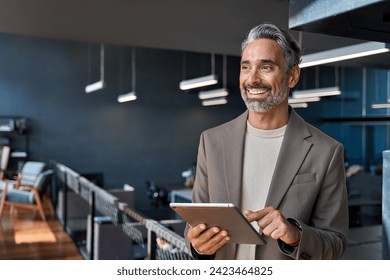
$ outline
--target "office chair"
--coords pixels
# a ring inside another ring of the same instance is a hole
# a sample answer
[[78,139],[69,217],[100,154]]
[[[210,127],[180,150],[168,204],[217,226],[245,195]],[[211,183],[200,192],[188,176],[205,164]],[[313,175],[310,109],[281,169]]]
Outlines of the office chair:
[[29,186],[33,185],[38,178],[39,174],[43,171],[46,165],[44,162],[31,161],[27,161],[23,166],[21,171],[17,174],[16,180],[16,186],[22,185],[25,186]]
[[[17,172],[10,170],[4,170],[3,173],[12,174],[12,176],[7,175],[8,179],[10,177],[14,179],[7,180],[8,184],[8,188],[14,187],[15,188],[19,187],[20,185],[27,186],[32,186],[37,178],[38,175],[43,171],[46,166],[46,163],[42,162],[32,161],[27,161],[23,166],[21,171]],[[4,178],[2,183],[1,181],[0,184],[0,189],[4,188]]]

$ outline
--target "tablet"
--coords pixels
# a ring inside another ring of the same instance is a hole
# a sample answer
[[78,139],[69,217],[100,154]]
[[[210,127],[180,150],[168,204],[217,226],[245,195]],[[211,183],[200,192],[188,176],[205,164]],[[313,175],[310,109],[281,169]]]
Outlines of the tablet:
[[230,237],[230,242],[238,244],[253,244],[262,245],[265,243],[260,234],[249,222],[237,207],[230,203],[170,203],[170,207],[184,219],[189,225],[194,226],[203,223],[208,227],[216,226],[223,230],[227,231]]

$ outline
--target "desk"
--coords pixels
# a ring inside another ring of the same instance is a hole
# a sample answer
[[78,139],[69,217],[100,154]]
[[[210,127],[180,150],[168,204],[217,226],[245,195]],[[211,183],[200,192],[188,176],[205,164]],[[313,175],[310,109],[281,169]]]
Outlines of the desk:
[[192,200],[192,189],[188,188],[188,189],[175,190],[171,191],[170,196],[170,202],[191,202]]
[[382,225],[371,225],[362,227],[350,228],[347,240],[347,245],[346,250],[342,258],[344,260],[378,260],[382,259]]
[[382,202],[381,200],[369,199],[355,198],[353,199],[349,199],[348,204],[349,207],[355,207],[372,206],[381,206]]
[[[186,188],[188,189],[184,189],[171,191],[170,196],[170,202],[181,203],[190,203],[192,200],[192,189],[190,188]],[[182,219],[178,214],[174,213],[174,218],[177,219]]]
[[373,199],[353,198],[355,199],[349,199],[348,201],[349,215],[349,219],[350,227],[363,226],[381,223],[381,216],[382,202],[381,200]]

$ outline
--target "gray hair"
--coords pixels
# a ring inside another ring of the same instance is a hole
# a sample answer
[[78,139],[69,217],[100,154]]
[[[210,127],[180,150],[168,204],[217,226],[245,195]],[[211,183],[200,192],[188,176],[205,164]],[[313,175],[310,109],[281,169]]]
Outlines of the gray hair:
[[251,29],[247,37],[243,42],[241,47],[243,52],[249,42],[262,38],[271,39],[277,42],[281,47],[283,51],[285,58],[287,62],[288,70],[289,71],[300,63],[301,59],[302,49],[291,34],[285,31],[270,23],[263,23]]

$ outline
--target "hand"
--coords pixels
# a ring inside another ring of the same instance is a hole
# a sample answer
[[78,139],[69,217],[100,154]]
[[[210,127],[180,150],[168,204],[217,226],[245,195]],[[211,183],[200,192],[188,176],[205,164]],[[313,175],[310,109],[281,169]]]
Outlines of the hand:
[[295,226],[288,222],[284,216],[277,210],[272,207],[268,207],[261,210],[255,212],[247,210],[244,213],[249,222],[257,221],[258,224],[262,231],[264,235],[270,237],[275,240],[279,239],[285,243],[291,246],[297,246],[301,238],[301,231]]
[[217,227],[206,228],[206,224],[200,224],[194,227],[193,227],[188,230],[187,237],[191,243],[192,247],[200,254],[208,255],[212,255],[223,246],[230,240],[227,231],[221,230]]

